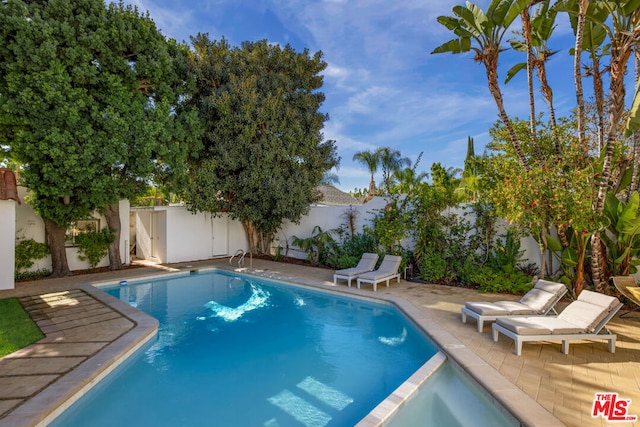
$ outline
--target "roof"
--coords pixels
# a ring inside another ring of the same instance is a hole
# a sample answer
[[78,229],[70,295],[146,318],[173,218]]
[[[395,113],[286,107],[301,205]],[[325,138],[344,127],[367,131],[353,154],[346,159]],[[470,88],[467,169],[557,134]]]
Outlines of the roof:
[[0,168],[0,200],[14,200],[20,204],[16,182],[16,178],[14,173],[11,169],[5,168]]
[[347,193],[343,192],[335,187],[331,186],[323,185],[318,185],[317,190],[322,194],[322,198],[316,203],[331,206],[339,206],[362,205],[363,203],[358,199],[354,197]]

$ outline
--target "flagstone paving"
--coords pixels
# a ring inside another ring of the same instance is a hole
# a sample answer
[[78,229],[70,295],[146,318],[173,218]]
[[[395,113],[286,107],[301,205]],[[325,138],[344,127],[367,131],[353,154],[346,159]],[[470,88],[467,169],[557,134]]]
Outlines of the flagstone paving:
[[[0,291],[0,298],[17,297],[45,334],[45,338],[34,344],[0,359],[0,426],[25,426],[45,424],[74,401],[72,397],[83,392],[113,369],[121,361],[155,335],[158,322],[125,303],[117,300],[88,285],[108,281],[113,282],[172,271],[189,270],[213,266],[230,269],[227,260],[210,260],[169,266],[147,267],[114,272],[18,283],[16,290]],[[378,287],[378,293],[407,300],[475,354],[491,367],[567,426],[610,426],[602,417],[592,418],[591,413],[596,392],[617,392],[620,398],[631,399],[629,415],[640,415],[640,319],[614,317],[608,328],[618,336],[615,354],[608,353],[606,342],[575,341],[571,343],[569,355],[561,353],[560,342],[525,343],[521,357],[515,355],[513,341],[501,335],[497,344],[492,340],[490,323],[486,323],[483,334],[478,333],[475,322],[463,324],[460,319],[460,309],[466,300],[491,301],[502,299],[518,299],[514,295],[480,294],[471,289],[422,284],[403,280],[388,287]],[[298,283],[332,285],[332,270],[258,260],[253,260],[253,265],[242,270],[249,273]],[[640,426],[640,423],[616,422],[617,426]],[[362,292],[372,292],[371,287],[365,287]],[[527,422],[531,425],[543,425],[535,422]]]

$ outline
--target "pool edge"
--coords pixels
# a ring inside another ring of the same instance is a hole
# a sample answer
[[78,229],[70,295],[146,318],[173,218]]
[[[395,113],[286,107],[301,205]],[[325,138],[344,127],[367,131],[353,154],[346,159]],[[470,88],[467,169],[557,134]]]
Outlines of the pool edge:
[[90,284],[81,284],[76,287],[82,290],[95,299],[106,305],[132,322],[133,326],[121,336],[111,342],[79,365],[50,384],[37,394],[7,414],[0,422],[3,426],[46,426],[61,414],[150,340],[156,336],[160,323],[154,318],[109,295]]
[[[210,267],[202,269],[198,272],[219,270],[251,275],[267,279],[282,281],[288,283],[390,304],[396,307],[406,315],[432,340],[437,344],[441,352],[463,372],[481,386],[500,408],[524,426],[561,426],[565,425],[523,391],[505,378],[494,368],[466,347],[425,313],[404,298],[334,285],[330,282],[315,281],[277,274],[267,270],[259,271],[243,268]],[[114,285],[119,281],[101,281],[77,286],[132,321],[136,325],[124,335],[111,343],[95,355],[1,419],[4,425],[27,426],[46,425],[67,409],[83,395],[157,334],[158,324],[156,319],[101,291],[98,287]],[[375,409],[360,422],[359,426],[382,426],[410,395],[405,393],[401,402],[394,392],[379,405],[388,408],[386,414]],[[132,278],[131,282],[155,278],[191,274],[197,272],[192,270],[167,272]],[[421,380],[413,377],[423,371],[422,367],[397,389],[409,388],[418,389],[412,383],[425,381],[431,374]]]

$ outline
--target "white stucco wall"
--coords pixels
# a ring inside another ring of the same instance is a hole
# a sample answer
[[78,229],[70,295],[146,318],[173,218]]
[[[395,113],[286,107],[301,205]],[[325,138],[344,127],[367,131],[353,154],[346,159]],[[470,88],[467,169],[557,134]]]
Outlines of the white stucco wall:
[[14,280],[15,268],[15,242],[14,238],[16,229],[16,202],[12,200],[0,200],[0,290],[13,289],[15,284]]
[[[200,260],[221,256],[231,256],[239,249],[248,250],[248,242],[241,223],[231,219],[226,213],[216,218],[204,213],[192,214],[183,206],[131,208],[135,215],[136,257],[164,263],[170,263]],[[314,227],[319,226],[324,230],[330,230],[346,224],[345,213],[349,210],[349,206],[337,206],[315,205],[310,207],[309,214],[303,217],[298,225],[286,220],[276,235],[273,243],[272,252],[280,245],[283,249],[282,255],[306,259],[307,254],[294,247],[292,241],[294,237],[307,238],[313,234]],[[356,232],[362,232],[363,226],[371,224],[371,219],[388,204],[386,198],[376,197],[364,205],[352,206],[357,211]],[[521,241],[521,248],[528,263],[540,264],[540,253],[535,239],[527,238]],[[504,234],[507,224],[503,221],[498,228],[497,236]],[[448,211],[461,215],[465,212],[464,207]],[[472,211],[465,218],[470,222],[474,220]],[[411,241],[402,243],[407,247],[411,247]],[[285,253],[288,241],[289,251]]]
[[[16,206],[16,226],[15,233],[11,234],[17,239],[33,239],[38,242],[45,243],[45,237],[44,222],[36,213],[29,203],[23,203]],[[121,226],[120,247],[121,259],[124,264],[130,264],[129,247],[129,243],[130,239],[128,231],[130,227],[129,218],[129,210],[130,208],[128,200],[121,200],[119,207]],[[81,261],[78,257],[78,252],[77,247],[67,247],[66,250],[68,266],[70,270],[77,270],[88,269],[89,265],[88,261]],[[42,259],[34,261],[34,265],[28,270],[32,271],[46,269],[51,270],[51,257],[48,256]],[[29,199],[30,192],[24,187],[18,186],[19,198],[24,201]],[[106,219],[102,216],[96,213],[93,217],[99,219],[101,228],[106,227]],[[108,266],[110,262],[107,255],[97,266]]]
[[209,213],[191,213],[183,206],[160,206],[158,207],[138,207],[130,209],[135,215],[136,257],[163,263],[172,263],[230,256],[238,249],[246,250],[248,246],[246,237],[241,223],[233,220],[225,213],[212,217]]

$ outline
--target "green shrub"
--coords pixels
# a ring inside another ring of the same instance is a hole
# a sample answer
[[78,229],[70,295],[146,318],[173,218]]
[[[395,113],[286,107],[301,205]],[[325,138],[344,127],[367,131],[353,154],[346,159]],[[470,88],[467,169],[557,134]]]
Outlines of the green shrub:
[[79,258],[83,261],[88,260],[91,268],[95,268],[108,253],[109,246],[115,238],[111,231],[107,228],[103,228],[102,230],[95,232],[88,232],[80,234],[76,237],[75,241],[78,246]]
[[49,276],[51,273],[51,271],[47,269],[40,269],[35,271],[17,272],[15,274],[15,280],[33,280]]
[[428,252],[423,255],[420,260],[419,265],[420,274],[419,277],[428,282],[438,282],[446,279],[447,271],[447,263],[440,252]]
[[323,264],[335,269],[341,269],[353,267],[358,263],[363,253],[377,253],[377,243],[375,239],[372,235],[364,233],[357,233],[352,236],[347,231],[345,227],[342,226],[335,230],[338,239],[325,246],[321,259]]
[[28,269],[33,266],[35,260],[38,260],[43,258],[50,254],[49,246],[44,243],[37,242],[33,239],[23,239],[15,246],[15,266],[16,272],[21,272]]
[[471,276],[471,280],[479,286],[478,292],[506,293],[515,294],[523,294],[527,292],[533,287],[532,278],[521,271],[513,269],[496,270],[490,267],[485,266],[478,272]]

